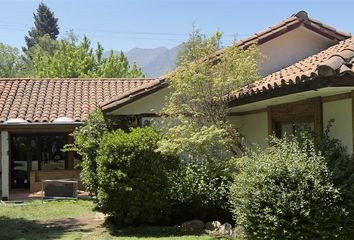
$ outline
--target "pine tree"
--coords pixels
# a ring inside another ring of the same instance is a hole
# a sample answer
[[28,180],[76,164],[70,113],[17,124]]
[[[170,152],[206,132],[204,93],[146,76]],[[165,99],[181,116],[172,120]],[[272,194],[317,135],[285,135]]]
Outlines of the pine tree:
[[44,3],[40,3],[37,9],[37,13],[33,13],[34,19],[34,23],[35,27],[31,28],[32,29],[28,32],[28,36],[25,36],[25,39],[27,47],[22,47],[23,51],[27,54],[27,51],[36,44],[38,43],[38,39],[42,36],[47,35],[54,40],[56,39],[59,33],[59,28],[57,23],[58,19],[59,18],[55,18],[54,14]]

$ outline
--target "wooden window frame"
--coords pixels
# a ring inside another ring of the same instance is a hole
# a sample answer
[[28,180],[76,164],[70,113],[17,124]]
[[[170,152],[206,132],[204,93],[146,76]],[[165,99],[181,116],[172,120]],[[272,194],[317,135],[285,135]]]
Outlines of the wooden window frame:
[[282,123],[287,123],[303,121],[314,121],[315,134],[321,134],[323,126],[322,105],[321,97],[314,98],[283,104],[275,105],[268,107],[268,125],[269,135],[274,135],[279,136],[279,125]]

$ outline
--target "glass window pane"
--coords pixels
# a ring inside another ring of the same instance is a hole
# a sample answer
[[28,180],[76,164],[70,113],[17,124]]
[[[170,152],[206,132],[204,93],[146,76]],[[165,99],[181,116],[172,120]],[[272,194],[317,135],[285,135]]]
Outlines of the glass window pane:
[[281,136],[285,136],[296,135],[303,132],[313,132],[314,130],[314,122],[312,121],[295,121],[297,122],[287,123],[281,123],[280,125],[281,129]]
[[67,142],[67,136],[65,135],[46,135],[40,137],[40,141],[42,146],[41,149],[41,169],[44,170],[62,170],[66,168],[67,153],[63,152],[62,150],[64,146]]

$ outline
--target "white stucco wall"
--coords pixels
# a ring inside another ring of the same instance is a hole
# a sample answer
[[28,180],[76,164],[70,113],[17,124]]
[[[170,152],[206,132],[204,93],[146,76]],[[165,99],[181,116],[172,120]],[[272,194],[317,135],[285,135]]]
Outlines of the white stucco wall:
[[165,101],[166,97],[169,93],[170,89],[166,88],[158,91],[131,103],[116,110],[111,112],[110,114],[115,115],[131,115],[149,113],[157,113],[161,111],[165,105]]
[[330,133],[331,137],[341,140],[343,144],[347,147],[349,153],[353,153],[353,144],[352,121],[352,104],[351,99],[345,99],[341,100],[323,103],[323,126],[326,127],[330,119],[334,119],[333,127],[331,129]]
[[268,117],[267,112],[260,112],[262,113],[258,113],[240,116],[233,116],[229,118],[232,123],[244,136],[245,137],[247,142],[251,143],[255,143],[261,147],[267,147],[268,143],[267,141],[268,133]]
[[333,41],[329,39],[302,26],[296,29],[295,29],[259,46],[260,51],[265,57],[263,64],[261,66],[261,72],[263,76],[267,75],[272,72],[277,71],[311,55],[320,51],[328,47],[334,43]]

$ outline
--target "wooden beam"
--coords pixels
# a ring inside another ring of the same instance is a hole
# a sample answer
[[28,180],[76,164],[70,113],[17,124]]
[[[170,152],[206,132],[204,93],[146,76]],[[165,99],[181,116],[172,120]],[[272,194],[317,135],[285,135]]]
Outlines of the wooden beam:
[[330,96],[322,97],[322,103],[328,102],[341,100],[344,99],[352,98],[352,93],[350,92],[348,93],[344,93]]
[[21,124],[14,125],[0,124],[0,130],[5,131],[18,132],[20,133],[25,132],[27,133],[31,132],[35,133],[39,132],[44,133],[49,133],[53,132],[57,133],[61,132],[63,133],[72,132],[78,127],[83,125],[81,124],[70,124],[66,125],[58,124],[53,124],[47,123],[49,124],[25,124],[21,125]]
[[352,115],[351,113],[352,121],[352,140],[353,150],[352,150],[354,153],[354,91],[351,92],[352,98]]
[[268,111],[267,108],[264,108],[262,109],[253,110],[241,112],[232,112],[227,115],[229,116],[241,116],[260,113],[266,112]]

